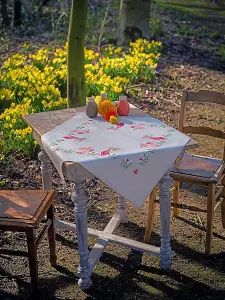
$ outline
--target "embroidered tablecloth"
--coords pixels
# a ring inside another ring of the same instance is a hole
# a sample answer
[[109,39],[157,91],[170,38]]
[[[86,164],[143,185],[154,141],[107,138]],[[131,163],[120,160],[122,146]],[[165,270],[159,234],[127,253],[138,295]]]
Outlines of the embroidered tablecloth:
[[172,165],[190,138],[160,121],[152,117],[130,116],[119,118],[119,125],[111,124],[99,116],[93,119],[89,119],[85,113],[78,113],[73,117],[41,137],[43,147],[57,169],[63,179],[62,164],[69,161],[77,163],[81,165],[121,195],[127,199],[137,207],[141,207],[149,194],[164,174]]

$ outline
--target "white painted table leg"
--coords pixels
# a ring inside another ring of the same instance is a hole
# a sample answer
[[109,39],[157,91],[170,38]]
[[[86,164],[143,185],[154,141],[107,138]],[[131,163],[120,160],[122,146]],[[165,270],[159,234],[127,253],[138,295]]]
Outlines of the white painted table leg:
[[41,165],[42,181],[43,189],[52,189],[52,168],[51,161],[46,153],[42,148],[38,155],[39,160],[41,161]]
[[122,221],[120,222],[123,223],[127,223],[128,221],[127,210],[127,206],[126,199],[120,195],[118,197],[118,209],[119,211],[123,211],[124,213],[124,217]]
[[91,275],[91,269],[88,261],[89,257],[88,244],[88,234],[87,219],[87,215],[86,198],[83,187],[83,180],[75,180],[75,192],[72,196],[75,203],[75,215],[76,225],[78,244],[78,252],[80,259],[80,263],[79,267],[78,272],[80,278],[78,283],[82,290],[85,290],[90,288],[92,284]]
[[160,193],[159,191],[160,211],[161,233],[161,237],[160,258],[160,265],[161,269],[168,270],[171,268],[172,262],[172,252],[170,244],[170,225],[171,203],[171,194],[170,190],[172,186],[172,179],[169,175],[169,172],[166,172],[164,176],[162,178],[159,183]]

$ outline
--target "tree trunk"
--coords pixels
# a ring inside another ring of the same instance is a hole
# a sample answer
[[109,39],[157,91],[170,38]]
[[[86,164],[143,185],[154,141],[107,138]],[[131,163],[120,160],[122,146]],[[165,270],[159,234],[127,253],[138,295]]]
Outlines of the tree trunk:
[[21,25],[21,11],[22,9],[21,0],[14,0],[14,25],[16,26]]
[[118,36],[118,45],[125,45],[132,41],[134,41],[139,38],[144,38],[149,39],[150,35],[149,27],[150,17],[150,10],[151,0],[121,0],[120,7],[119,25]]
[[72,4],[69,28],[68,41],[68,47],[67,70],[67,87],[68,107],[84,106],[86,102],[86,90],[85,81],[84,58],[84,44],[86,27],[87,13],[87,9],[88,5],[87,0],[73,0]]
[[6,26],[10,25],[10,20],[8,15],[7,0],[1,0],[1,10],[2,20],[2,24]]

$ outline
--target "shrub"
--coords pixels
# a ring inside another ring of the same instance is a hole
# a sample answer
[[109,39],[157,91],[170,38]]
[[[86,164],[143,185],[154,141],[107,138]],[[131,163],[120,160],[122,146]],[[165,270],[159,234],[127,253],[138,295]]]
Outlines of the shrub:
[[[35,144],[31,135],[31,129],[22,121],[22,115],[45,111],[61,109],[66,108],[67,102],[66,96],[67,76],[66,56],[67,52],[67,45],[63,48],[58,48],[53,52],[46,48],[39,49],[36,53],[29,54],[27,48],[27,43],[22,52],[15,54],[7,59],[4,63],[0,73],[0,108],[3,112],[0,116],[0,129],[3,133],[4,139],[2,146],[4,147],[4,153],[13,150],[20,150],[28,154],[32,154]],[[96,97],[102,93],[107,93],[108,97],[113,101],[117,99],[119,95],[125,91],[128,86],[138,81],[142,81],[146,82],[152,79],[154,75],[160,55],[161,42],[149,41],[140,39],[133,43],[130,43],[130,47],[126,50],[109,45],[100,52],[90,49],[85,49],[85,70],[87,89],[87,97],[90,96]]]
[[151,18],[150,22],[150,26],[151,34],[153,37],[158,36],[162,36],[164,33],[163,26],[161,20],[158,18]]
[[218,53],[222,59],[223,60],[225,61],[225,45],[221,45],[219,49]]

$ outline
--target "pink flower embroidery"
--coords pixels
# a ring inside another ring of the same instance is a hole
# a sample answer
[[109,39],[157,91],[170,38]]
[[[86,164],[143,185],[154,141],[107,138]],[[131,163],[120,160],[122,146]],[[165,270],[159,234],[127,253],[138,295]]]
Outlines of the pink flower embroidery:
[[143,148],[147,148],[149,146],[146,144],[140,144],[140,147]]
[[166,138],[162,136],[158,136],[160,137],[151,137],[150,139],[154,140],[159,141],[165,140]]
[[79,151],[75,153],[85,155],[89,152],[84,151]]
[[138,169],[134,169],[136,170],[133,170],[133,172],[136,176],[138,173]]
[[157,147],[157,144],[152,142],[147,142],[146,144],[148,145]]
[[126,169],[132,165],[132,161],[127,158],[123,158],[122,163],[121,161],[121,166]]
[[72,132],[79,134],[91,133],[90,132],[90,130],[88,129],[86,130],[73,130]]
[[117,151],[121,149],[119,148],[111,147],[107,148],[112,151]]
[[117,128],[120,128],[124,126],[124,123],[119,123],[118,125],[117,123]]
[[141,157],[139,159],[139,164],[143,166],[145,166],[147,164],[148,160],[148,156],[145,154],[141,155]]
[[144,144],[140,144],[140,147],[143,148],[148,148],[149,146],[156,147],[157,147],[157,144],[150,142],[148,142]]
[[87,152],[91,151],[94,151],[94,148],[92,147],[80,147],[79,150],[89,151]]
[[75,140],[79,142],[80,142],[86,139],[87,138],[82,138],[76,137]]
[[159,141],[165,140],[166,138],[162,136],[157,137],[153,137],[148,135],[146,135],[141,138],[143,139],[149,139]]
[[135,130],[143,130],[145,128],[145,124],[142,124],[141,123],[137,124],[131,125],[131,128]]
[[90,147],[80,147],[79,150],[81,150],[75,153],[80,154],[81,154],[85,155],[90,154],[94,152],[94,148]]
[[76,137],[71,135],[69,136],[65,136],[62,138],[69,139],[76,139]]
[[101,152],[101,156],[104,156],[110,154],[110,150],[108,149],[106,150]]

